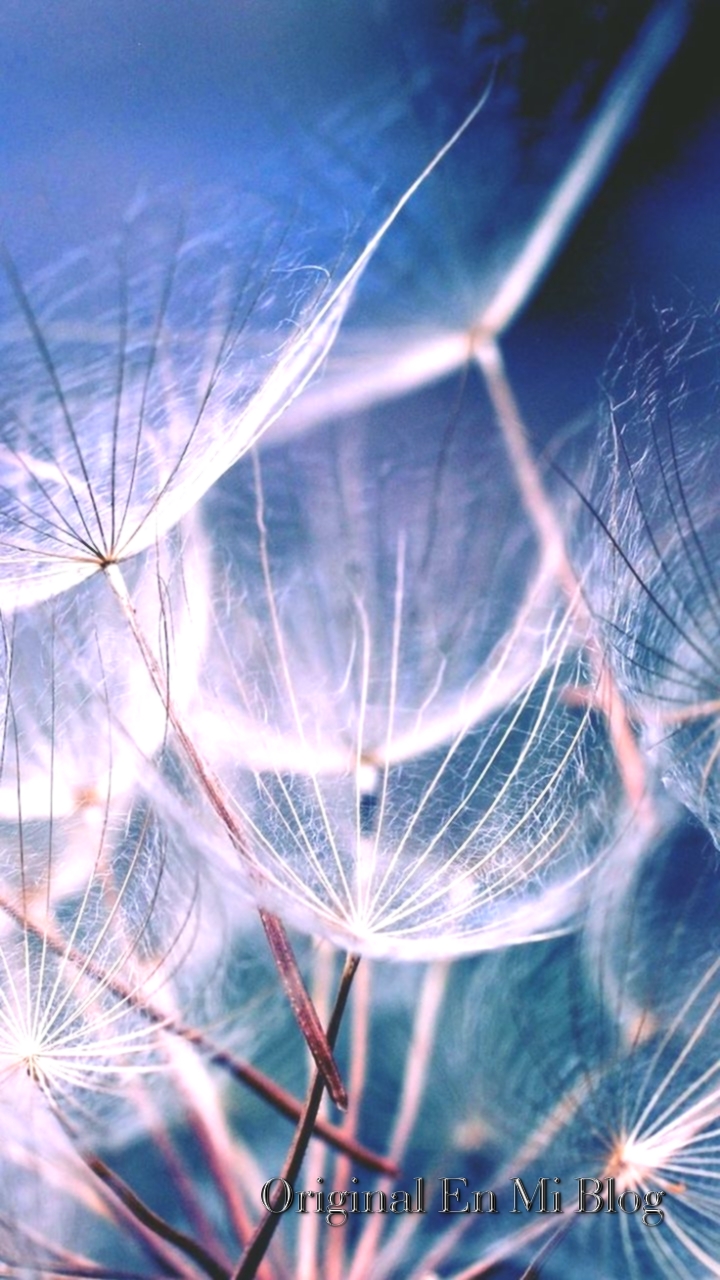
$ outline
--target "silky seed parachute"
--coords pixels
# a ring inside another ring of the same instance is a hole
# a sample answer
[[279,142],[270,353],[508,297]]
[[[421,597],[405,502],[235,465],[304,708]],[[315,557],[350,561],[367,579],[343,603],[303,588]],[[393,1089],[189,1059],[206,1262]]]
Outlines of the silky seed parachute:
[[187,214],[170,202],[141,202],[129,213],[121,237],[68,256],[59,266],[24,284],[9,258],[6,262],[1,344],[3,392],[0,422],[3,506],[0,528],[0,601],[4,608],[27,604],[66,589],[108,564],[129,558],[156,542],[248,447],[312,373],[330,341],[344,302],[342,293],[328,303],[328,272],[300,269],[285,241],[286,227],[262,201],[247,200],[232,211],[206,201]]
[[[697,966],[694,955],[673,973],[669,1001],[663,1002],[663,966],[658,964],[660,932],[646,933],[647,912],[643,910],[634,932],[623,935],[635,979],[626,1010],[619,984],[614,1007],[599,1003],[585,971],[581,939],[574,938],[503,953],[478,972],[466,993],[465,1035],[473,1033],[480,1050],[467,1111],[471,1117],[477,1106],[477,1079],[482,1081],[481,1118],[486,1120],[497,1155],[494,1169],[483,1168],[483,1186],[496,1188],[500,1212],[482,1218],[482,1240],[468,1229],[472,1219],[461,1220],[433,1250],[435,1265],[453,1280],[481,1280],[512,1259],[512,1274],[553,1278],[625,1275],[637,1280],[720,1275],[716,1190],[720,1163],[717,1133],[720,1116],[718,1040],[720,1001],[717,957]],[[674,898],[673,911],[692,930],[693,891]],[[641,972],[653,999],[645,1020],[637,1018],[637,983]],[[611,919],[602,958],[617,962],[611,950],[620,934]],[[459,1258],[462,1250],[468,1260],[461,1270],[447,1271],[447,1257]],[[625,925],[633,914],[634,902],[629,898],[623,918]],[[527,1002],[527,991],[542,991],[542,1000]],[[668,847],[656,851],[667,866]]]
[[[481,99],[402,195],[337,284],[315,298],[309,314],[290,314],[291,336],[284,344],[277,335],[278,316],[272,314],[274,276],[280,269],[275,251],[267,259],[266,217],[240,280],[233,255],[227,286],[227,251],[221,251],[221,275],[214,270],[217,242],[205,229],[198,245],[181,224],[169,254],[157,254],[152,223],[148,242],[140,237],[140,268],[133,264],[127,239],[94,270],[83,260],[70,292],[70,309],[56,314],[58,283],[52,280],[49,300],[32,298],[6,254],[6,273],[15,308],[25,322],[19,333],[11,321],[4,351],[12,356],[0,441],[7,464],[7,499],[0,522],[0,606],[12,610],[68,589],[101,570],[115,594],[164,709],[196,777],[242,860],[245,856],[246,835],[234,821],[222,791],[188,735],[163,671],[141,626],[119,563],[159,541],[233,462],[242,455],[304,385],[322,362],[359,276],[398,214],[482,109]],[[261,907],[264,929],[300,1026],[337,1103],[345,1104],[345,1093],[316,1012],[306,992],[281,921]],[[201,286],[201,316],[213,337],[210,350],[197,342],[195,292]],[[95,327],[77,342],[77,298],[82,310],[89,305]],[[260,355],[249,322],[260,316]],[[211,318],[220,306],[219,341]],[[242,360],[225,378],[232,355]],[[281,324],[289,322],[284,301]]]
[[[129,640],[127,626],[104,582],[95,577],[66,593],[13,614],[4,620],[5,680],[0,722],[7,732],[0,779],[0,820],[16,818],[20,801],[24,820],[75,821],[133,794],[136,787],[152,782],[147,761],[161,751],[168,732],[168,719],[140,654]],[[137,556],[126,570],[138,617],[160,667],[168,673],[177,707],[185,708],[194,697],[202,655],[208,610],[208,548],[196,517],[191,513],[160,545]]]
[[6,297],[0,305],[3,396],[0,417],[0,452],[4,501],[0,521],[0,608],[15,608],[53,595],[157,542],[270,426],[323,363],[360,275],[401,211],[482,110],[482,98],[415,178],[335,283],[331,270],[304,262],[289,246],[290,228],[263,201],[246,199],[228,213],[213,200],[199,201],[192,213],[141,201],[129,213],[120,238],[71,255],[63,264],[26,285],[5,252]]
[[611,807],[622,810],[615,768],[601,721],[572,690],[593,679],[585,669],[581,635],[559,600],[552,575],[497,479],[507,465],[499,445],[449,387],[439,396],[436,429],[417,432],[413,408],[342,423],[269,451],[228,478],[223,502],[215,494],[210,519],[227,538],[225,603],[219,603],[207,669],[209,689],[193,731],[233,799],[247,837],[248,888],[312,931],[320,931],[351,951],[410,957],[455,954],[540,934],[564,924],[577,908],[586,871],[612,834]]
[[720,527],[715,479],[720,463],[718,416],[720,409],[720,334],[717,311],[692,305],[684,310],[660,309],[649,326],[634,326],[616,351],[598,481],[587,504],[592,519],[585,545],[593,547],[594,571],[587,577],[589,597],[605,626],[609,661],[640,725],[657,767],[679,797],[709,826],[716,840],[720,838],[719,739],[720,667],[717,654],[720,631]]
[[[67,851],[67,826],[25,821],[20,812],[11,840],[3,829],[3,856],[0,871],[0,965],[2,969],[2,994],[0,1002],[0,1065],[6,1103],[14,1080],[26,1075],[54,1111],[69,1121],[85,1117],[92,1094],[110,1099],[124,1080],[161,1067],[157,1026],[142,1015],[142,1002],[156,996],[190,946],[194,933],[194,893],[190,885],[186,901],[168,869],[169,843],[146,813],[125,824],[108,811],[94,829],[89,823]],[[66,873],[69,852],[73,859],[72,877]]]

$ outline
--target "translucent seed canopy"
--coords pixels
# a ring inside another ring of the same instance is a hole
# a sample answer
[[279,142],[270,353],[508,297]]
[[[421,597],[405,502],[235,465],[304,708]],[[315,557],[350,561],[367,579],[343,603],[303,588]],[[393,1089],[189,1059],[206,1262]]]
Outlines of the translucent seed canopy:
[[[167,734],[167,715],[116,602],[101,578],[93,578],[54,598],[19,611],[6,620],[3,635],[6,655],[0,727],[3,747],[0,774],[0,821],[16,818],[19,806],[22,820],[63,820],[84,815],[100,815],[108,801],[126,803],[139,787],[153,787],[149,762],[162,747]],[[198,682],[209,613],[209,569],[207,544],[195,514],[188,515],[159,545],[134,558],[126,570],[137,618],[162,669],[170,671],[175,705],[180,709],[192,701]]]
[[[493,1129],[499,1160],[484,1184],[503,1190],[512,1206],[512,1179],[519,1177],[531,1196],[542,1178],[546,1179],[548,1216],[538,1215],[538,1200],[531,1213],[497,1215],[486,1255],[515,1260],[552,1277],[620,1274],[662,1280],[683,1276],[716,1275],[720,1230],[715,1209],[720,1157],[717,1138],[720,1109],[718,1041],[720,994],[717,959],[698,966],[695,954],[676,966],[663,1020],[636,1021],[630,1034],[630,1011],[636,1012],[640,967],[656,1008],[663,1006],[663,978],[667,971],[658,960],[658,945],[645,947],[641,919],[633,935],[625,934],[625,956],[633,971],[632,991],[618,984],[613,1006],[597,1001],[597,983],[588,981],[577,938],[502,953],[474,975],[466,994],[466,1030],[480,1047],[477,1069],[483,1080],[483,1111]],[[588,1193],[585,1213],[578,1212],[579,1181],[584,1178],[587,1192],[600,1192],[604,1207],[594,1216],[594,1199]],[[603,957],[619,964],[621,957],[610,953],[620,937],[610,916]],[[631,919],[637,900],[633,895],[626,904],[625,924]],[[553,1192],[561,1196],[562,1214],[552,1215]],[[691,894],[676,903],[677,916],[683,916]],[[683,921],[688,930],[700,926],[698,915]],[[544,998],[528,1002],[527,993],[541,990]],[[486,1256],[478,1250],[477,1265]]]
[[[90,582],[60,599],[21,613],[16,617],[6,684],[7,713],[0,757],[0,1073],[6,1098],[12,1098],[18,1077],[36,1085],[40,1109],[55,1109],[75,1126],[87,1122],[91,1098],[98,1097],[101,1110],[120,1092],[123,1082],[167,1063],[160,1031],[165,1011],[173,1011],[177,969],[195,973],[205,964],[221,933],[218,915],[204,941],[200,929],[201,906],[214,900],[207,876],[202,886],[185,856],[182,833],[159,817],[151,797],[155,770],[130,737],[138,695],[150,706],[147,745],[162,741],[162,716],[154,715],[155,702],[135,673],[117,667],[117,635],[104,626],[101,606],[84,634],[72,605],[88,618]],[[152,615],[152,601],[144,598],[142,574],[138,574],[139,606]]]
[[583,875],[610,829],[607,806],[617,784],[600,723],[568,690],[586,679],[574,629],[519,511],[500,444],[478,420],[472,393],[465,401],[458,381],[425,398],[333,426],[264,452],[261,461],[243,463],[212,498],[210,520],[226,539],[216,638],[210,640],[212,690],[195,730],[204,750],[233,795],[245,829],[254,889],[302,924],[350,947],[380,955],[423,956],[471,950],[552,929],[576,910]]
[[588,579],[597,612],[605,621],[609,652],[619,680],[642,725],[659,767],[678,795],[710,826],[716,840],[720,837],[719,726],[720,698],[720,519],[716,479],[720,465],[718,422],[720,387],[720,333],[716,311],[691,309],[657,311],[650,326],[634,327],[616,352],[602,464],[592,499],[593,518],[590,535],[598,559],[595,573]]
[[41,1095],[73,1124],[87,1123],[93,1098],[97,1115],[121,1104],[123,1083],[165,1065],[158,1017],[148,1017],[143,1010],[150,1002],[162,1011],[172,971],[187,957],[195,934],[195,890],[189,877],[179,874],[171,842],[144,806],[136,805],[121,815],[106,808],[101,822],[84,824],[82,832],[66,823],[26,821],[19,814],[11,839],[7,839],[10,823],[1,823],[0,900],[0,1075],[7,1089],[26,1077],[39,1089],[37,1100],[42,1109]]
[[331,340],[347,298],[342,291],[331,301],[330,273],[303,259],[303,235],[262,200],[227,201],[206,197],[186,211],[173,199],[137,203],[119,237],[67,256],[59,265],[26,282],[7,258],[0,302],[0,607],[23,606],[62,591],[107,564],[131,556],[156,542],[257,438],[315,370]]

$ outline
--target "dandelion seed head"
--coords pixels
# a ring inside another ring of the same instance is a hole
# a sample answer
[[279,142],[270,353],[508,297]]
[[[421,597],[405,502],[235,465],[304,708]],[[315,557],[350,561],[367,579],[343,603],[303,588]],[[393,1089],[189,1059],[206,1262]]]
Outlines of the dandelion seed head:
[[693,303],[685,309],[660,309],[646,328],[633,327],[616,352],[602,465],[592,502],[596,524],[591,536],[598,551],[596,569],[588,584],[598,613],[605,623],[609,655],[619,681],[641,725],[658,771],[672,791],[717,835],[719,830],[718,711],[720,688],[717,660],[720,619],[717,567],[720,527],[712,478],[717,472],[720,347],[717,313]]
[[[720,1033],[720,979],[710,920],[702,922],[689,875],[685,893],[676,893],[673,914],[661,902],[668,878],[645,876],[654,855],[649,849],[625,888],[627,900],[616,919],[621,893],[606,908],[604,945],[591,947],[592,965],[604,964],[617,975],[612,986],[588,975],[584,936],[501,954],[475,976],[467,995],[467,1016],[481,1045],[483,1029],[493,1028],[490,1049],[477,1065],[483,1082],[483,1103],[493,1116],[498,1162],[490,1185],[520,1175],[529,1191],[552,1169],[566,1195],[579,1178],[598,1179],[606,1207],[612,1178],[616,1197],[627,1194],[626,1206],[639,1205],[634,1216],[619,1209],[598,1219],[577,1217],[558,1235],[546,1257],[541,1240],[526,1247],[519,1234],[516,1248],[529,1260],[542,1258],[542,1270],[559,1277],[591,1267],[616,1274],[622,1258],[623,1274],[668,1278],[688,1274],[714,1274],[719,1242],[714,1193],[720,1173],[720,1151],[717,1140],[720,1111],[718,1037]],[[630,1035],[640,1008],[641,971],[654,1000],[637,1036]],[[662,1229],[650,1230],[641,1221],[642,1208],[662,1208]],[[654,896],[663,937],[646,928],[651,919],[648,900]],[[673,845],[655,846],[654,856],[667,866],[673,862]],[[513,1254],[511,1230],[491,1246]],[[524,1001],[527,991],[542,990],[543,1000]],[[696,940],[694,947],[683,948],[683,938]],[[714,874],[708,870],[705,892]]]
[[504,459],[453,383],[438,394],[438,414],[419,430],[414,411],[349,421],[277,447],[234,473],[226,494],[214,494],[210,520],[225,533],[228,580],[237,585],[217,611],[204,717],[193,721],[197,738],[234,799],[247,840],[244,856],[248,885],[281,913],[347,947],[371,954],[416,957],[475,950],[562,927],[578,908],[586,875],[608,834],[607,794],[617,795],[614,765],[597,715],[565,698],[566,689],[588,681],[574,623],[534,547],[531,533],[497,483]]
[[[162,747],[168,733],[167,716],[141,657],[129,641],[127,625],[103,581],[90,581],[56,599],[23,610],[5,622],[5,641],[7,649],[2,767],[0,771],[0,820],[16,817],[19,803],[25,823],[53,819],[81,831],[82,824],[100,820],[110,792],[119,799],[153,780],[147,763]],[[202,658],[210,606],[208,595],[208,546],[196,520],[191,515],[157,548],[136,558],[127,574],[138,618],[162,667],[171,671],[175,704],[181,709],[194,698]]]
[[262,200],[231,202],[211,195],[183,212],[174,201],[137,202],[119,239],[68,255],[59,266],[24,283],[9,260],[0,328],[3,387],[0,421],[3,500],[0,522],[0,604],[5,610],[25,606],[66,590],[106,566],[127,559],[155,544],[265,429],[320,361],[343,306],[342,290],[326,312],[328,272],[297,269],[287,241],[288,228]]
[[[21,1095],[32,1105],[31,1085],[37,1088],[37,1105],[54,1111],[61,1122],[82,1130],[127,1106],[133,1082],[168,1069],[161,1030],[178,994],[175,978],[177,970],[208,972],[212,957],[193,945],[200,929],[197,879],[189,875],[177,847],[177,835],[160,822],[149,801],[136,793],[117,795],[108,779],[104,794],[94,791],[91,804],[73,815],[53,815],[53,776],[48,773],[42,819],[25,816],[26,789],[23,785],[24,756],[13,755],[15,815],[4,813],[0,827],[0,1071],[4,1080],[20,1080]],[[52,677],[45,695],[52,697]],[[215,935],[215,963],[220,938]]]

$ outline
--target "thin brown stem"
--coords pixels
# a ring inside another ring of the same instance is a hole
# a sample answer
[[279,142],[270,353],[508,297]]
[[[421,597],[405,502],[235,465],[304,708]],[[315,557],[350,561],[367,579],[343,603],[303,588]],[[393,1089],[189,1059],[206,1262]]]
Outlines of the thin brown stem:
[[[293,1280],[330,1280],[324,1267],[320,1268],[321,1245],[327,1233],[327,1225],[318,1213],[302,1215],[299,1219],[297,1232],[293,1244]],[[317,949],[313,957],[312,992],[314,1002],[326,1026],[331,1010],[337,969],[335,949],[328,943],[323,943]],[[308,1186],[323,1185],[316,1180],[326,1177],[327,1151],[322,1144],[310,1143],[303,1171],[303,1179]],[[354,981],[353,996],[353,1014],[357,1002],[358,978],[366,968],[362,965]],[[325,1095],[321,1101],[319,1114],[327,1114],[329,1099]],[[351,1076],[347,1083],[351,1089]],[[354,1102],[354,1095],[350,1092],[350,1097]],[[346,1124],[349,1111],[344,1118]]]
[[337,1106],[344,1111],[347,1107],[348,1097],[316,1010],[298,969],[288,936],[282,923],[278,917],[261,908],[259,914],[283,986],[297,1023],[309,1047],[319,1072],[323,1076],[331,1097]]
[[196,1241],[175,1228],[148,1206],[107,1164],[94,1154],[81,1150],[79,1154],[89,1169],[109,1190],[120,1203],[141,1225],[159,1238],[179,1251],[194,1263],[212,1280],[228,1280],[228,1272],[218,1259]]
[[593,619],[582,592],[581,584],[569,557],[562,527],[543,483],[539,469],[531,453],[525,424],[505,371],[501,350],[496,342],[484,339],[476,343],[474,354],[483,376],[526,512],[535,530],[549,567],[567,598],[576,619],[587,632],[586,645],[596,679],[596,700],[605,714],[615,755],[628,799],[636,811],[642,813],[648,806],[646,770],[622,697],[606,665],[601,647],[593,630]]
[[160,1259],[162,1265],[170,1270],[170,1275],[192,1277],[185,1267],[188,1261],[198,1267],[212,1280],[228,1280],[228,1271],[208,1250],[184,1233],[175,1228],[146,1204],[101,1158],[83,1146],[73,1126],[60,1109],[47,1086],[38,1079],[39,1089],[62,1130],[72,1143],[75,1155],[94,1176],[105,1194],[106,1200],[116,1217],[128,1225],[144,1248]]
[[[0,907],[16,924],[46,943],[51,950],[64,957],[162,1031],[186,1041],[204,1053],[210,1061],[253,1092],[287,1119],[297,1122],[303,1113],[303,1103],[264,1073],[217,1044],[202,1031],[163,1011],[135,989],[128,986],[116,975],[109,977],[101,965],[64,944],[63,940],[50,932],[47,924],[41,926],[20,911],[0,893]],[[378,1154],[356,1140],[343,1129],[319,1117],[313,1134],[336,1150],[344,1152],[363,1167],[393,1177],[398,1173],[397,1166],[388,1158]]]
[[[248,868],[253,869],[246,836],[226,789],[197,748],[170,696],[166,674],[154,653],[142,629],[119,566],[113,562],[105,566],[105,575],[119,603],[152,681],[192,770],[214,811],[221,821],[236,851]],[[325,1078],[330,1095],[337,1106],[344,1110],[347,1105],[347,1094],[318,1016],[304,982],[283,924],[274,914],[261,908],[260,916],[282,982],[297,1022],[318,1069]]]
[[[184,1102],[184,1115],[203,1153],[218,1196],[222,1197],[237,1240],[240,1244],[250,1235],[251,1223],[243,1197],[237,1184],[235,1149],[225,1116],[215,1091],[212,1087],[204,1064],[189,1060],[194,1057],[191,1046],[176,1038],[168,1045],[170,1057]],[[202,1242],[218,1256],[229,1271],[231,1263],[224,1250],[218,1249],[213,1237],[200,1235]],[[193,1184],[190,1178],[186,1185],[186,1193],[192,1194]],[[259,1280],[271,1280],[269,1274]]]
[[[353,1001],[351,1035],[352,1052],[349,1073],[349,1086],[350,1102],[343,1131],[350,1135],[355,1133],[359,1124],[369,1060],[369,1043],[371,1008],[371,991],[372,965],[368,962],[363,966],[356,981]],[[331,1231],[328,1239],[324,1268],[326,1280],[342,1280],[347,1273],[346,1256],[346,1233],[342,1231]],[[347,1155],[343,1154],[337,1159],[332,1184],[338,1188],[347,1185],[352,1171],[351,1163]]]
[[[173,1197],[176,1198],[184,1216],[196,1237],[208,1251],[214,1253],[229,1267],[214,1228],[202,1204],[195,1181],[191,1176],[184,1158],[177,1149],[165,1124],[152,1105],[147,1089],[143,1087],[138,1091],[138,1106],[148,1121],[150,1142],[161,1156],[170,1179]],[[188,1118],[190,1126],[202,1141],[202,1134],[198,1132],[199,1122],[190,1103]],[[207,1160],[213,1174],[211,1161]]]
[[[313,1079],[302,1116],[280,1177],[285,1182],[292,1185],[299,1171],[314,1129],[326,1082],[318,1070]],[[252,1280],[277,1228],[281,1215],[271,1207],[267,1212],[249,1243],[231,1280]],[[334,1006],[327,1031],[327,1039],[330,1046],[334,1047],[356,970],[360,960],[359,956],[348,955],[345,961]]]

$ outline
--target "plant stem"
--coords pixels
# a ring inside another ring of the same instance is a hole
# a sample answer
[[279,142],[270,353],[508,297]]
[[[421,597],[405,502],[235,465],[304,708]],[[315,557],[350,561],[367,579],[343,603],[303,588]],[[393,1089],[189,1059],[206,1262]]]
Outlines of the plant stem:
[[[372,965],[368,961],[362,968],[356,981],[352,1012],[351,1041],[352,1048],[348,1082],[350,1099],[348,1111],[344,1124],[344,1131],[350,1135],[356,1132],[359,1124],[368,1067],[370,1058],[369,1047],[372,1004],[371,993]],[[326,1280],[342,1280],[347,1273],[346,1246],[346,1232],[331,1230],[326,1248],[324,1273]],[[344,1187],[351,1175],[352,1169],[348,1155],[344,1154],[336,1159],[332,1185]]]
[[618,767],[628,799],[634,810],[650,819],[645,765],[632,729],[620,692],[607,667],[601,647],[594,632],[593,619],[582,590],[582,585],[571,562],[561,524],[547,494],[540,472],[530,449],[526,427],[506,373],[501,350],[496,342],[487,340],[476,343],[474,355],[483,376],[526,512],[535,529],[540,547],[547,558],[549,567],[567,598],[576,619],[588,634],[585,642],[596,682],[596,697],[605,715]]
[[[413,1020],[412,1034],[406,1054],[401,1096],[390,1143],[390,1156],[395,1163],[400,1164],[404,1157],[424,1095],[432,1054],[435,1046],[438,1024],[450,974],[450,966],[448,961],[434,961],[427,966]],[[347,1280],[362,1280],[366,1277],[379,1274],[378,1249],[383,1223],[382,1215],[372,1215],[365,1227],[355,1250]],[[394,1235],[396,1240],[400,1237],[403,1227],[414,1230],[409,1214]]]
[[[313,1079],[302,1116],[280,1177],[288,1183],[293,1184],[304,1158],[315,1124],[326,1083],[322,1075],[318,1070]],[[277,1228],[281,1215],[269,1209],[249,1243],[233,1275],[231,1280],[252,1280]],[[361,958],[355,955],[347,955],[345,961],[334,1006],[327,1031],[327,1041],[332,1049],[335,1043],[355,973]]]
[[[187,759],[211,806],[221,821],[237,852],[249,868],[253,866],[245,834],[235,813],[232,802],[223,785],[197,749],[170,696],[167,678],[141,627],[119,565],[111,562],[104,569],[106,578],[117,599],[144,661],[149,674]],[[304,982],[283,924],[274,914],[260,908],[260,916],[284,989],[287,994],[297,1022],[318,1069],[325,1078],[330,1095],[338,1107],[345,1109],[347,1105],[347,1094],[328,1044],[321,1024]]]
[[193,1262],[212,1280],[227,1280],[227,1272],[220,1262],[201,1245],[175,1228],[146,1205],[119,1176],[97,1156],[82,1150],[79,1154],[93,1174],[100,1179],[131,1215],[144,1227],[180,1251]]
[[[133,1224],[141,1240],[152,1248],[155,1240],[159,1246],[163,1262],[168,1266],[167,1245],[198,1266],[212,1280],[228,1280],[228,1270],[205,1248],[183,1232],[179,1231],[154,1211],[98,1156],[84,1147],[70,1121],[66,1118],[46,1085],[38,1081],[40,1091],[63,1132],[69,1138],[78,1157],[110,1195],[110,1203]],[[173,1274],[182,1275],[179,1270]]]
[[[210,1061],[246,1087],[290,1121],[299,1121],[304,1105],[291,1093],[258,1069],[217,1044],[201,1030],[158,1008],[141,993],[127,985],[116,975],[109,977],[99,963],[90,960],[50,933],[47,925],[41,926],[18,910],[0,892],[0,908],[19,928],[27,931],[45,943],[56,954],[64,957],[107,990],[116,995],[131,1008],[165,1033],[184,1040],[205,1054]],[[392,1177],[397,1174],[397,1167],[391,1160],[374,1152],[342,1129],[326,1120],[317,1118],[314,1135],[368,1169]]]

